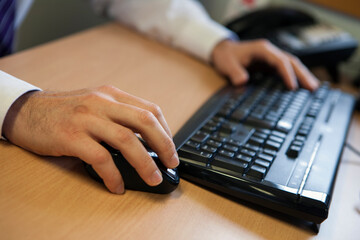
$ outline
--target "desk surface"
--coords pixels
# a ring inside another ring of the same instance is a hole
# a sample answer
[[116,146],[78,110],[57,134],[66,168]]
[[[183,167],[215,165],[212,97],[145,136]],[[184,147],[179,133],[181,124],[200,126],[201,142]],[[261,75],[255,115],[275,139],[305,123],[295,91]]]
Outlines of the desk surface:
[[[66,157],[42,157],[28,152],[3,141],[0,145],[0,170],[0,234],[2,239],[256,239],[352,239],[360,237],[360,214],[354,209],[360,194],[360,158],[345,149],[340,166],[329,217],[322,225],[318,235],[314,235],[311,231],[289,218],[280,217],[275,214],[263,213],[261,209],[244,205],[222,197],[183,180],[177,190],[166,196],[129,191],[123,196],[111,194],[87,176],[80,161]],[[177,132],[184,123],[209,96],[226,83],[208,66],[182,53],[145,38],[116,24],[107,24],[0,60],[0,69],[45,89],[56,90],[68,90],[110,84],[137,96],[147,99],[160,105],[173,133]],[[360,139],[360,117],[357,113],[353,119],[348,139],[354,146]]]

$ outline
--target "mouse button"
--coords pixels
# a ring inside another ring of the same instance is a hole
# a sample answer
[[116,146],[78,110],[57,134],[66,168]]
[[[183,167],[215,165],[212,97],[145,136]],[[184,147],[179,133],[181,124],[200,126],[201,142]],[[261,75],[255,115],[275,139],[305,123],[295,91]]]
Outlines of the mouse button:
[[[175,182],[179,181],[179,178],[178,173],[176,167],[175,169],[171,169],[164,166],[163,164],[157,156],[155,152],[156,157],[153,157],[153,158],[155,162],[162,174],[166,176],[166,177],[172,181],[176,181]],[[152,156],[152,155],[149,151],[150,156]]]
[[179,181],[179,177],[178,172],[176,168],[174,169],[167,168],[166,175],[172,179],[173,181],[177,182]]

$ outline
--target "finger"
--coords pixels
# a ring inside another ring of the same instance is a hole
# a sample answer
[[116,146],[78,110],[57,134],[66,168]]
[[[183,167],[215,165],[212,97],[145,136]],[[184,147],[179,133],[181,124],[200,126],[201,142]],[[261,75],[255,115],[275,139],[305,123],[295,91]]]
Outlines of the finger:
[[242,66],[240,61],[237,56],[241,56],[238,54],[236,54],[236,51],[231,51],[231,52],[226,54],[226,53],[226,50],[221,52],[225,54],[218,54],[214,61],[215,66],[219,72],[229,77],[232,84],[236,86],[237,85],[245,84],[248,80],[249,76],[248,77],[248,73],[243,66]]
[[297,88],[298,86],[294,71],[290,62],[287,56],[283,54],[281,50],[277,48],[269,42],[261,40],[255,43],[260,45],[256,48],[255,53],[257,58],[259,58],[263,60],[275,68],[283,79],[285,84],[289,89],[293,90]]
[[320,84],[319,80],[309,71],[307,67],[303,65],[303,64],[299,59],[292,55],[288,53],[285,53],[288,57],[289,58],[299,82],[301,86],[312,91],[318,88]]
[[90,125],[89,133],[99,140],[104,141],[114,148],[119,150],[127,161],[134,167],[140,176],[148,185],[153,186],[160,184],[162,181],[162,177],[160,172],[158,168],[153,159],[152,159],[143,145],[138,139],[134,133],[129,129],[120,125],[116,124],[112,122],[101,119],[90,119],[85,123],[89,124],[86,127],[87,129]]
[[[113,121],[119,124],[128,128],[133,129],[140,134],[149,145],[158,155],[160,159],[166,167],[173,168],[178,166],[179,162],[176,150],[175,145],[158,120],[153,114],[152,112],[130,105],[121,103],[110,105],[113,109],[107,112],[109,118]],[[90,128],[92,126],[87,126]]]
[[172,138],[172,134],[163,114],[159,106],[143,99],[132,95],[120,90],[117,88],[110,86],[102,86],[101,90],[111,95],[116,101],[135,106],[139,108],[145,109],[153,113],[155,117],[156,117],[163,128],[170,138]]
[[224,68],[223,72],[230,77],[232,84],[236,86],[239,85],[245,84],[248,81],[249,77],[248,73],[246,70],[240,63],[236,58],[229,58],[229,62],[228,60],[225,69]]
[[78,157],[92,166],[99,176],[103,179],[104,183],[109,190],[114,193],[119,194],[124,193],[124,184],[123,180],[119,171],[115,165],[113,160],[109,152],[102,146],[98,143],[92,139],[88,137],[84,137],[71,144],[71,155]]

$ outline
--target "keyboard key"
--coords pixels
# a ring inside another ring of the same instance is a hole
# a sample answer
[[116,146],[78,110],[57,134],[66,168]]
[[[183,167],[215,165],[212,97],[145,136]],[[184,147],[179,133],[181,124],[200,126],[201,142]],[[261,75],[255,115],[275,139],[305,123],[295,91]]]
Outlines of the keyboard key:
[[282,114],[278,111],[271,110],[267,112],[266,116],[272,116],[270,117],[274,118],[278,119],[281,115]]
[[267,154],[263,153],[260,153],[256,156],[259,158],[265,160],[269,162],[272,162],[274,160],[274,156],[272,155]]
[[232,145],[238,147],[240,147],[244,144],[240,141],[232,139],[228,139],[227,141],[226,139],[226,144]]
[[275,131],[275,130],[271,132],[271,135],[279,137],[285,139],[287,135],[285,133],[277,131]]
[[316,118],[318,113],[318,112],[319,111],[310,109],[307,113],[307,116]]
[[252,136],[248,141],[248,143],[252,145],[259,146],[263,145],[263,144],[265,140],[266,139],[255,137],[256,136]]
[[276,122],[275,121],[271,121],[262,119],[247,119],[245,122],[245,123],[261,128],[273,129],[276,125]]
[[265,147],[270,149],[278,151],[280,149],[281,145],[280,143],[269,140],[267,140],[265,144]]
[[259,128],[255,131],[258,132],[263,133],[267,135],[269,135],[271,132],[271,130],[262,128]]
[[270,149],[267,148],[263,149],[263,151],[264,153],[274,157],[277,155],[277,151]]
[[301,147],[305,144],[304,143],[303,141],[295,140],[294,141],[293,140],[291,144],[297,146]]
[[220,155],[217,155],[211,163],[211,166],[213,166],[226,169],[229,170],[239,173],[243,173],[248,166],[248,164],[243,162],[237,161],[230,158],[225,157]]
[[217,129],[216,127],[208,125],[206,125],[200,129],[202,130],[200,131],[211,133],[215,132]]
[[297,135],[303,136],[307,136],[309,134],[310,130],[306,129],[300,128],[297,133]]
[[291,121],[280,119],[282,120],[279,120],[276,126],[276,130],[287,133],[291,130],[293,126],[292,122],[289,122]]
[[198,131],[196,134],[191,137],[191,140],[196,142],[201,143],[205,142],[209,137],[209,134],[204,132]]
[[188,148],[181,147],[183,148],[179,149],[178,153],[180,157],[187,158],[196,161],[206,164],[207,164],[208,160],[212,157],[212,154],[199,150]]
[[243,147],[245,148],[252,151],[258,152],[260,149],[260,147],[255,145],[252,145],[248,143]]
[[227,144],[226,143],[223,147],[223,149],[228,150],[226,151],[236,152],[240,149],[239,148],[235,146]]
[[254,164],[264,167],[268,169],[269,169],[269,168],[271,164],[270,162],[260,159],[255,159]]
[[239,110],[235,110],[232,114],[230,118],[230,119],[234,120],[238,122],[240,122],[246,119],[246,118],[250,112],[249,110],[243,109],[237,109]]
[[230,134],[236,131],[236,127],[235,124],[227,123],[226,123],[222,125],[220,129],[220,132],[228,134]]
[[303,124],[302,124],[300,128],[300,129],[304,129],[305,130],[310,131],[312,127],[311,125]]
[[246,155],[250,157],[254,157],[256,154],[256,152],[255,152],[244,148],[240,150],[240,153]]
[[252,159],[251,157],[240,154],[238,154],[235,158],[236,160],[244,162],[249,164],[250,162],[251,164]]
[[210,139],[206,142],[209,146],[216,148],[219,148],[222,144],[223,143]]
[[225,120],[225,118],[217,116],[214,117],[210,120],[213,121],[216,123],[222,124]]
[[305,136],[297,135],[295,136],[295,140],[299,140],[300,141],[305,142],[306,138]]
[[222,143],[225,142],[226,138],[218,134],[214,135],[209,138],[211,139],[218,142]]
[[288,149],[286,154],[287,154],[288,157],[293,158],[297,158],[299,154],[300,150],[301,152],[301,147],[299,146],[294,145],[290,145],[289,149]]
[[195,149],[199,149],[200,148],[200,144],[196,142],[189,140],[184,144],[187,146]]
[[272,134],[269,138],[269,140],[280,143],[281,145],[283,143],[284,139],[273,135]]
[[246,175],[249,176],[259,179],[263,179],[264,178],[267,171],[268,170],[264,167],[257,165],[252,165]]
[[228,106],[223,106],[225,107],[221,108],[217,114],[219,117],[223,117],[227,118],[231,114],[233,110],[232,108]]
[[266,139],[268,136],[268,134],[263,133],[259,131],[256,131],[253,135],[254,137],[263,138],[261,139]]
[[221,125],[221,123],[213,121],[214,120],[211,120],[205,124],[201,129],[201,131],[208,132],[208,133],[212,133],[216,131]]
[[229,151],[222,149],[217,153],[219,154],[226,157],[232,158],[235,154],[234,152]]
[[217,148],[215,147],[211,147],[213,146],[207,145],[206,144],[202,146],[201,149],[202,150],[206,152],[212,153],[212,154],[216,152],[217,150]]

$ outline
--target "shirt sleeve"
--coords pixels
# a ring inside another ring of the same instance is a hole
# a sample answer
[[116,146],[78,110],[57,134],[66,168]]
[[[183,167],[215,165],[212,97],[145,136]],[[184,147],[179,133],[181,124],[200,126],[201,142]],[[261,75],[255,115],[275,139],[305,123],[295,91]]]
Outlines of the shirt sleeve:
[[0,107],[0,125],[1,129],[2,129],[5,117],[12,104],[21,96],[27,92],[36,90],[40,90],[40,89],[28,83],[21,80],[2,71],[0,71],[0,100],[1,98]]
[[136,29],[141,32],[164,43],[183,50],[205,61],[209,62],[211,57],[211,53],[216,44],[227,38],[232,38],[235,34],[220,24],[210,18],[203,7],[199,2],[192,0],[100,0],[92,0],[93,7],[99,13],[103,13],[116,20]]

